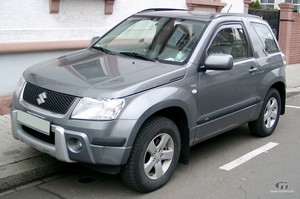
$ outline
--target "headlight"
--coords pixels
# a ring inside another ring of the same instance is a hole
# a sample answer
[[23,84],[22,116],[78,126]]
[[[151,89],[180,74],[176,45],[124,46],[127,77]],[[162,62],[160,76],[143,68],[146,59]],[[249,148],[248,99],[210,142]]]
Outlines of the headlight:
[[18,98],[20,94],[25,83],[25,79],[24,79],[23,75],[22,75],[19,80],[15,89],[15,93]]
[[122,99],[97,99],[85,97],[79,101],[72,114],[71,118],[76,119],[97,120],[112,120],[116,118],[124,106],[126,100]]

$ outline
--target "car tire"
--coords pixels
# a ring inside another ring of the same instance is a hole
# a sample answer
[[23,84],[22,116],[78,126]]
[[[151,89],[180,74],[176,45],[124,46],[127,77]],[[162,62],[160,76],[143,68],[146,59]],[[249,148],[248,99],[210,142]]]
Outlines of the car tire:
[[281,99],[279,94],[277,90],[273,88],[271,88],[268,92],[265,99],[258,119],[248,124],[250,130],[253,135],[260,137],[265,137],[271,135],[275,129],[279,120],[281,109]]
[[130,157],[126,165],[122,167],[121,176],[126,184],[140,192],[149,192],[159,188],[166,184],[174,171],[178,163],[180,153],[181,145],[180,133],[174,122],[167,118],[161,117],[154,117],[144,123],[138,134],[132,148]]

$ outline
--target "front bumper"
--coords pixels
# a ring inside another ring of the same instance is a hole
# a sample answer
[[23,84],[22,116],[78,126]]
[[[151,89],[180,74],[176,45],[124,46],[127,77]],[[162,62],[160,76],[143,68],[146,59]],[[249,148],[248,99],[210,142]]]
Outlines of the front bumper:
[[[125,164],[129,156],[132,147],[127,147],[123,144],[126,142],[126,138],[102,137],[95,138],[91,141],[88,135],[90,129],[86,129],[86,132],[71,130],[65,127],[65,128],[60,125],[51,124],[50,129],[53,140],[48,142],[48,139],[40,139],[40,136],[47,136],[19,122],[17,118],[18,110],[12,110],[11,114],[12,126],[12,131],[13,137],[24,142],[29,145],[44,153],[46,153],[54,157],[59,160],[66,162],[80,162],[97,165],[112,165],[116,166]],[[81,143],[79,147],[74,143]],[[121,140],[125,139],[124,142]],[[117,146],[122,145],[124,146]]]

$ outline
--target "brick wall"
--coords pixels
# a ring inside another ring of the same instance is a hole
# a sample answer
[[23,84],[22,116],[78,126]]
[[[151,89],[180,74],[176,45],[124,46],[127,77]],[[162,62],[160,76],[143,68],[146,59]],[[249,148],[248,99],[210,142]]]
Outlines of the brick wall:
[[291,64],[300,63],[300,13],[293,13],[293,21],[291,25],[291,36],[289,50],[289,64]]
[[288,64],[293,64],[300,63],[300,13],[297,13],[293,12],[294,5],[291,3],[281,3],[280,5],[279,3],[280,10],[280,14],[279,35],[279,39],[278,37],[279,44],[283,53],[285,54],[286,58]]
[[11,105],[12,96],[0,96],[0,115],[9,114]]

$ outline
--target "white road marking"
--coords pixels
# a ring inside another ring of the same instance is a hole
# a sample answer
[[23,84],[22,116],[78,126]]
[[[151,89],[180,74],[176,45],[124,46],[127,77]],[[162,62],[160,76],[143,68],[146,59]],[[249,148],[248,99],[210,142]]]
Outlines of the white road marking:
[[248,161],[256,156],[260,155],[262,153],[266,152],[279,144],[280,143],[269,142],[269,143],[259,148],[254,150],[239,158],[231,162],[220,167],[218,168],[224,170],[229,171],[242,164]]
[[291,108],[300,109],[300,107],[298,106],[286,105],[285,107]]

